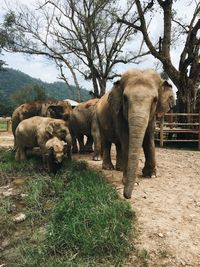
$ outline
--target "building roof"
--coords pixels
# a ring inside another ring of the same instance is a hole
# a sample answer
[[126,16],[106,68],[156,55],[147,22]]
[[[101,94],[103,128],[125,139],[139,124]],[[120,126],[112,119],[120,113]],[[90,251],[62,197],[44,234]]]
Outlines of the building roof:
[[69,99],[64,99],[64,101],[66,101],[70,103],[72,107],[74,107],[78,105],[79,103],[76,101]]

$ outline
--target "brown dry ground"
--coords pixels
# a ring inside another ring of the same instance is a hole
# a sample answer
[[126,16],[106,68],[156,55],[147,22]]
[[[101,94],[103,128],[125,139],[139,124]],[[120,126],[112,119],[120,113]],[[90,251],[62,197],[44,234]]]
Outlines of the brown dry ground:
[[[137,265],[135,254],[129,258],[125,266],[131,266],[136,267],[140,266],[157,267],[178,267],[185,266],[200,267],[200,152],[187,150],[158,148],[156,149],[157,167],[157,178],[146,179],[141,177],[141,169],[144,163],[143,152],[141,155],[138,172],[138,182],[134,189],[132,198],[130,202],[137,215],[137,226],[138,232],[136,240],[136,246],[139,256],[144,265]],[[110,182],[114,185],[121,196],[122,196],[123,187],[121,181],[122,177],[122,173],[117,171],[106,171],[102,171]],[[75,155],[76,159],[86,160],[91,168],[101,171],[101,161],[97,162],[92,161],[91,155]],[[12,145],[12,136],[7,134],[0,135],[0,146],[4,145]],[[112,150],[113,160],[116,152]]]

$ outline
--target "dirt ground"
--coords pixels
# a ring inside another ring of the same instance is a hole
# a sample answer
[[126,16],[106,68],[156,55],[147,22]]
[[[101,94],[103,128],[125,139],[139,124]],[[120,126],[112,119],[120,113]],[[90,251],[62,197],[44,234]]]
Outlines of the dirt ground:
[[[133,192],[132,200],[128,200],[136,212],[138,222],[137,223],[138,232],[137,237],[136,247],[144,259],[144,266],[153,267],[178,267],[185,266],[200,267],[200,152],[187,150],[158,148],[156,149],[157,167],[157,178],[146,179],[141,177],[141,169],[144,163],[143,152],[141,155],[138,172],[138,180]],[[122,197],[123,186],[121,182],[122,176],[122,172],[115,171],[102,171],[110,182],[114,185]],[[101,171],[101,161],[97,162],[92,161],[92,155],[75,155],[76,159],[86,160],[91,168]],[[12,145],[12,136],[7,134],[0,134],[0,146],[8,146]],[[137,267],[135,253],[134,256],[130,257],[124,267],[130,266]],[[114,160],[115,154],[114,149],[112,155]]]

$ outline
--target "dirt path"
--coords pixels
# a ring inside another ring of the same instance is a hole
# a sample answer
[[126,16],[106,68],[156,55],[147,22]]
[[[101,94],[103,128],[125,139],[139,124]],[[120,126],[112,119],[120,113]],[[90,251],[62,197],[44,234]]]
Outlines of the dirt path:
[[[136,247],[140,252],[140,257],[143,257],[144,266],[153,267],[178,267],[185,266],[200,267],[200,152],[196,151],[192,151],[169,149],[163,149],[157,148],[157,177],[153,179],[138,178],[138,185],[135,186],[132,199],[128,200],[136,211],[138,222],[138,234]],[[120,195],[122,195],[123,187],[121,183],[122,173],[117,171],[102,171],[106,176],[116,187]],[[101,170],[101,162],[95,162],[91,160],[91,155],[76,155],[75,158],[79,159],[86,160],[91,168]],[[138,267],[135,262],[136,258],[133,255],[124,266]],[[144,163],[143,155],[141,152],[141,158],[138,173],[140,177],[142,167]],[[0,134],[0,146],[6,142]],[[7,135],[8,140],[7,144],[11,145],[10,135]],[[115,152],[111,153],[114,157]]]
[[[196,151],[192,151],[169,149],[163,149],[157,148],[157,177],[153,179],[138,178],[138,185],[135,186],[132,199],[130,201],[137,214],[139,234],[138,235],[137,247],[147,258],[148,266],[156,267],[165,266],[169,267],[178,266],[200,266],[200,152]],[[117,171],[103,171],[107,178],[114,184],[122,196],[123,187],[121,183],[122,173]],[[91,160],[91,156],[79,155],[79,159],[87,160],[90,166],[95,169],[101,169],[101,162],[95,162]],[[141,152],[141,158],[139,166],[138,175],[139,177],[144,162],[144,158]],[[128,261],[127,266],[134,266],[134,257]]]

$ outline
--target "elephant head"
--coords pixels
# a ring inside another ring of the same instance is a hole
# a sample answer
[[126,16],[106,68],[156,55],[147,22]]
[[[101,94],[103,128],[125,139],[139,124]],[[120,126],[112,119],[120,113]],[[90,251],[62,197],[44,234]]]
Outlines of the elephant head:
[[61,164],[64,158],[66,150],[66,147],[69,145],[56,137],[53,137],[47,141],[45,147],[46,151],[46,155],[47,165],[48,172],[51,172],[56,173],[61,166]]
[[69,102],[60,100],[54,102],[50,105],[49,105],[46,111],[46,116],[59,119],[64,119],[62,120],[68,121],[69,119],[70,113],[72,112],[72,108]]
[[[110,107],[117,118],[118,122],[117,123],[121,129],[119,135],[123,135],[123,139],[121,143],[124,148],[126,156],[123,172],[124,192],[124,196],[129,199],[131,196],[136,176],[140,152],[148,125],[152,122],[152,124],[156,113],[165,113],[171,108],[174,102],[174,97],[171,85],[161,79],[159,75],[154,70],[146,70],[142,71],[138,70],[129,70],[122,75],[120,80],[114,83],[114,85],[108,97],[108,102]],[[126,145],[122,144],[126,142]]]
[[64,110],[63,106],[51,105],[47,108],[47,117],[50,117],[58,119],[62,118],[62,117]]
[[46,144],[45,146],[46,150],[50,153],[48,154],[52,154],[56,163],[61,163],[63,159],[67,145],[67,143],[65,143],[65,142],[61,140],[56,137],[52,137],[54,138],[49,139]]
[[51,138],[54,136],[55,136],[60,139],[66,142],[71,145],[71,133],[70,135],[69,129],[65,122],[61,120],[53,119],[47,124],[47,125],[45,129],[47,135]]

